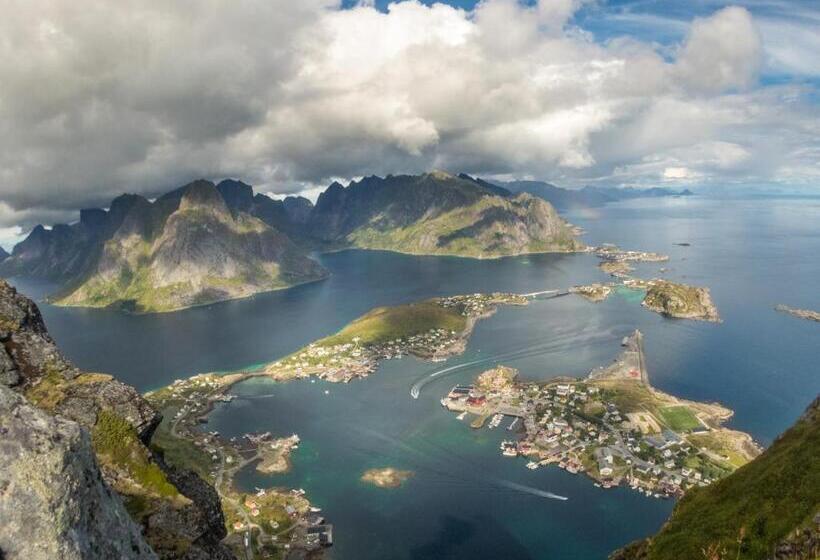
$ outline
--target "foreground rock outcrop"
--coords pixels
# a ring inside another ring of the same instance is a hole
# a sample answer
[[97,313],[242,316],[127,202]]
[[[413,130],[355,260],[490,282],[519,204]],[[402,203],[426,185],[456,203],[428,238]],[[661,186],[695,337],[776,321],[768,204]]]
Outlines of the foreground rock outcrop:
[[157,558],[126,510],[121,499],[104,482],[88,433],[75,422],[51,415],[29,404],[23,397],[0,384],[0,558],[24,560],[47,559],[79,560],[92,558],[147,559]]
[[[228,559],[234,557],[220,542],[226,534],[220,500],[213,489],[193,472],[170,468],[148,445],[161,417],[133,388],[106,375],[80,371],[61,355],[46,329],[36,305],[0,279],[0,377],[3,394],[1,454],[5,464],[0,481],[0,542],[7,558],[43,559],[60,558],[113,558]],[[48,550],[41,549],[29,531],[50,519]],[[95,544],[98,535],[109,533],[111,540],[105,547]],[[27,498],[27,483],[38,496]]]

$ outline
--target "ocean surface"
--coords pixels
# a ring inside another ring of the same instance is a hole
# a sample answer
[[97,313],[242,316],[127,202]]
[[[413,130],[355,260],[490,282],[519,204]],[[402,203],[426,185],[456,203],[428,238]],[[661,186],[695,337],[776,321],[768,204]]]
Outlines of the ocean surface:
[[[238,485],[247,490],[275,484],[303,488],[335,526],[332,558],[339,560],[398,559],[602,559],[615,548],[658,530],[672,509],[673,502],[648,498],[628,490],[595,488],[589,479],[553,468],[525,469],[526,460],[501,457],[498,444],[511,436],[506,421],[496,430],[474,430],[441,407],[438,400],[455,384],[499,363],[516,367],[525,379],[548,379],[557,375],[583,376],[594,367],[610,362],[620,351],[620,339],[637,328],[643,330],[650,381],[661,390],[690,399],[721,402],[737,412],[729,424],[767,445],[795,420],[820,389],[820,325],[773,311],[777,303],[820,310],[820,198],[717,199],[691,197],[637,200],[566,215],[586,230],[585,241],[670,254],[669,263],[639,263],[635,275],[647,278],[658,276],[709,287],[724,322],[716,324],[664,318],[640,307],[640,298],[626,291],[596,305],[574,296],[534,302],[525,308],[510,307],[479,323],[464,355],[437,364],[408,358],[389,361],[371,378],[342,385],[304,380],[281,385],[256,378],[233,388],[237,398],[216,408],[207,427],[228,436],[263,430],[282,436],[295,432],[303,439],[288,475],[261,475],[251,466],[239,474]],[[491,291],[529,292],[606,280],[593,255],[537,255],[486,261],[453,258],[417,257],[378,252],[348,251],[318,256],[332,274],[327,280],[279,292],[169,314],[134,316],[101,310],[59,308],[40,303],[48,328],[66,355],[84,369],[111,373],[145,391],[198,372],[231,370],[274,360],[334,331],[374,306],[411,302],[432,296]],[[414,476],[400,488],[385,491],[359,481],[366,468],[387,466],[413,470]],[[49,285],[17,279],[20,290],[38,299],[49,291]],[[417,401],[408,392],[417,381],[423,384]]]

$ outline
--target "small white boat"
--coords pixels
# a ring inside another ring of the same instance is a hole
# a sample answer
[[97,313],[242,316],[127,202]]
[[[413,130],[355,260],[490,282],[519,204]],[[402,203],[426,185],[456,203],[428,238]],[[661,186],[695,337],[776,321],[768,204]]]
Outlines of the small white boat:
[[463,412],[457,416],[457,419],[460,420],[464,420],[465,416],[466,418],[467,412],[465,411]]
[[538,468],[539,466],[539,464],[537,462],[531,461],[527,463],[526,467],[531,470],[534,470]]

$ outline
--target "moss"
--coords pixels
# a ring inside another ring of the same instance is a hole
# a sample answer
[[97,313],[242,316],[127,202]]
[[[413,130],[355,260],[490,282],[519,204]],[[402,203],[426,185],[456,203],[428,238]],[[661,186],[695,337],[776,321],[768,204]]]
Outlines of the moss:
[[110,410],[104,409],[98,415],[97,420],[92,430],[92,440],[95,452],[103,464],[118,469],[126,471],[137,485],[141,487],[145,492],[162,497],[179,497],[179,492],[168,480],[159,466],[152,462],[147,451],[139,440],[136,430],[124,419]]
[[35,385],[29,388],[25,394],[30,401],[42,409],[49,411],[54,411],[64,399],[72,385],[90,384],[112,380],[111,376],[105,374],[85,373],[69,380],[64,377],[61,370],[54,366],[47,366],[45,376]]

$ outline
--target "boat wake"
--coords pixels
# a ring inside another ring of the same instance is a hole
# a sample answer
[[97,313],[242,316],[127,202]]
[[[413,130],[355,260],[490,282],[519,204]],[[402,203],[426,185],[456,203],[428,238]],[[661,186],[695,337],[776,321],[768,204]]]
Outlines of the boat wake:
[[499,485],[517,491],[541,497],[563,501],[567,501],[569,498],[536,488],[501,479],[497,481]]
[[[435,452],[412,446],[404,441],[369,428],[360,428],[356,430],[362,437],[369,437],[391,445],[404,453],[397,455],[386,452],[383,445],[380,454],[384,457],[407,465],[417,471],[424,472],[431,476],[427,482],[439,482],[451,487],[481,488],[485,491],[492,489],[518,492],[538,497],[561,501],[566,501],[570,498],[537,488],[513,482],[505,479],[484,476],[474,471],[474,464],[450,450],[427,441],[426,445],[433,448]],[[362,453],[372,457],[373,449],[360,449]]]
[[421,391],[426,385],[441,377],[445,377],[462,370],[479,364],[532,357],[548,354],[566,349],[571,344],[576,344],[581,337],[586,341],[597,338],[611,338],[612,334],[610,331],[585,332],[587,328],[580,332],[576,331],[560,333],[552,338],[546,343],[536,344],[523,348],[514,351],[492,355],[481,359],[454,365],[436,371],[420,379],[413,384],[410,390],[410,394],[413,399],[418,399]]

